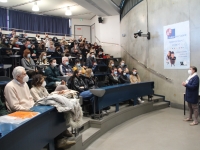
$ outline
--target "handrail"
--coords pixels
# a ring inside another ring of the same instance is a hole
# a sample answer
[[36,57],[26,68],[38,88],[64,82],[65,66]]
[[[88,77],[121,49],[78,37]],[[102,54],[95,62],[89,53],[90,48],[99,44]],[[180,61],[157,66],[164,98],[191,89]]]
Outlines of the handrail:
[[[42,34],[48,33],[50,35],[67,36],[69,37],[73,36],[75,34],[70,34],[56,33],[49,32],[35,31],[21,29],[13,28],[9,28],[9,29],[6,27],[0,27],[1,29],[5,29],[5,31],[10,31],[14,29],[15,30],[17,31],[15,32],[24,32],[25,30],[25,33]],[[75,35],[76,36],[82,36],[80,35]]]
[[121,46],[122,49],[133,59],[142,66],[148,70],[152,73],[160,77],[161,78],[162,78],[168,81],[169,82],[173,82],[173,80],[156,71],[148,67],[144,64],[135,58],[127,51]]
[[99,42],[100,43],[105,43],[110,44],[114,45],[112,44],[119,45],[129,56],[139,64],[149,71],[150,72],[160,77],[161,78],[162,78],[168,81],[169,82],[173,82],[173,80],[156,71],[150,68],[144,64],[134,57],[126,50],[125,49],[123,46],[116,43],[101,42],[95,35],[95,37]]

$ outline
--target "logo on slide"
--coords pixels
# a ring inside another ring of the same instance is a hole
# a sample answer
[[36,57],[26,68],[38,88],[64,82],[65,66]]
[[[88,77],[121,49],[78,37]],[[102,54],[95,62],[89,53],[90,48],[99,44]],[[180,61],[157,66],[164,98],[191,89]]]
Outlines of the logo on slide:
[[175,38],[175,29],[170,29],[170,28],[166,30],[166,34],[169,40],[170,39]]

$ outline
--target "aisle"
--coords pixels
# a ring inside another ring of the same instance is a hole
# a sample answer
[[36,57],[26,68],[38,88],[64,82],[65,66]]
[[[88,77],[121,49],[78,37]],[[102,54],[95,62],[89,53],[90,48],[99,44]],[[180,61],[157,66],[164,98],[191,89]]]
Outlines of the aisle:
[[102,136],[88,147],[86,150],[110,150],[114,149],[115,150],[190,150],[200,150],[200,144],[199,140],[200,136],[200,124],[196,126],[190,126],[188,122],[182,121],[184,116],[183,115],[183,111],[178,109],[170,108],[159,110],[154,112],[137,117],[126,122],[114,128]]

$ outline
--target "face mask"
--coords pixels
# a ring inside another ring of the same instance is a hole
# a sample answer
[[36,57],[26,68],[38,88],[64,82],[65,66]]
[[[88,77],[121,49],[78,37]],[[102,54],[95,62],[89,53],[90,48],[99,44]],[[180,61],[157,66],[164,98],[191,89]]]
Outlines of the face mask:
[[121,63],[121,66],[124,66],[124,63]]
[[29,48],[31,48],[31,45],[26,46]]
[[43,56],[43,60],[46,59],[46,56]]
[[192,73],[192,71],[190,70],[188,70],[188,74],[191,75]]
[[57,64],[56,63],[52,63],[52,65],[54,68]]
[[114,74],[117,74],[117,71],[114,71]]
[[28,53],[27,58],[30,58],[30,54],[29,55]]
[[6,44],[8,44],[8,41],[5,41]]
[[81,59],[82,59],[82,57],[78,58]]
[[134,75],[138,74],[136,73],[138,72],[133,72]]
[[93,72],[91,72],[91,76],[94,76]]
[[40,86],[45,87],[46,85],[46,81],[43,81],[42,85]]
[[24,83],[29,81],[29,76],[27,74],[23,79],[23,81]]
[[99,53],[99,55],[102,55],[102,53]]
[[111,64],[111,66],[114,66],[114,64]]
[[64,63],[67,65],[70,63],[68,62]]
[[127,73],[123,73],[124,77],[126,74]]
[[96,55],[92,55],[93,59],[95,56]]
[[78,63],[77,66],[80,67],[80,63]]

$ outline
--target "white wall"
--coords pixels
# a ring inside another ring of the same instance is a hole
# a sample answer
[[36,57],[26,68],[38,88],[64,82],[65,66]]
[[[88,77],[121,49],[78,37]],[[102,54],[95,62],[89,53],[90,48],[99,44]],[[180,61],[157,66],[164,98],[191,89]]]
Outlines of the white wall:
[[89,20],[81,19],[83,20],[79,19],[71,19],[71,33],[73,38],[74,36],[74,25],[89,25],[90,27],[91,23],[91,20]]
[[200,46],[199,38],[200,28],[200,22],[199,18],[200,10],[199,8],[200,2],[199,0],[148,0],[148,22],[149,30],[151,33],[151,37],[150,41],[145,38],[140,38],[134,39],[133,33],[140,29],[145,33],[147,32],[147,1],[143,1],[133,8],[121,21],[121,31],[126,34],[126,37],[121,37],[121,45],[134,57],[143,63],[147,62],[148,67],[158,72],[172,80],[172,82],[169,82],[162,78],[150,72],[140,65],[124,52],[122,56],[125,60],[130,68],[137,68],[139,72],[142,81],[154,81],[154,91],[156,94],[165,95],[166,99],[171,101],[171,106],[176,107],[183,107],[183,93],[185,92],[185,88],[180,84],[188,78],[187,69],[178,70],[176,69],[164,69],[164,43],[163,26],[177,23],[186,21],[190,20],[190,51],[191,65],[196,66],[199,70],[200,64],[199,58],[200,54],[199,48]]
[[[118,15],[114,16],[109,16],[103,17],[103,23],[99,23],[98,20],[98,16],[94,17],[91,21],[91,25],[95,23],[95,25],[96,37],[99,39],[95,41],[100,44],[103,48],[105,52],[115,57],[121,57],[121,50],[119,44],[120,46],[120,16]],[[114,44],[111,44],[112,43]]]

